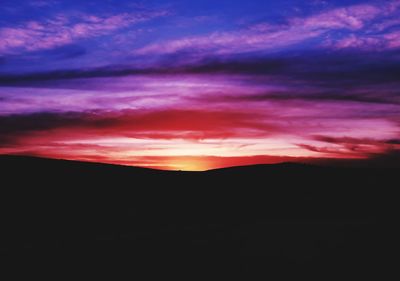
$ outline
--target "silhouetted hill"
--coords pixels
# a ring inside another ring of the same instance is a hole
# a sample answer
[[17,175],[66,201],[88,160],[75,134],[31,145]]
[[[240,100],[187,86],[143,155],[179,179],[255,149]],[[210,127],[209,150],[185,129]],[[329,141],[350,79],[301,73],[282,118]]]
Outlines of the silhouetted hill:
[[180,275],[187,279],[227,279],[234,277],[253,280],[259,276],[264,280],[276,272],[282,277],[299,277],[316,275],[321,280],[340,278],[345,270],[351,272],[357,277],[379,273],[382,249],[381,231],[378,226],[388,189],[397,181],[397,169],[333,168],[289,163],[228,168],[203,172],[172,172],[112,165],[12,156],[0,156],[1,185],[1,219],[0,254],[11,263],[17,263],[24,271],[53,269],[66,274],[79,267],[91,272],[91,277],[99,275],[119,280],[118,274],[122,272],[133,278],[143,274],[150,279],[156,275],[168,278]]

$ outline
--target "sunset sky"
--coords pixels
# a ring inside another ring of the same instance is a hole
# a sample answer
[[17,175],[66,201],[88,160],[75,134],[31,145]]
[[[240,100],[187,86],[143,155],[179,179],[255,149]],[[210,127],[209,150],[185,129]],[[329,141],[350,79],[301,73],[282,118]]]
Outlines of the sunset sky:
[[146,0],[140,1],[2,0],[0,12],[0,154],[17,154],[122,164],[174,170],[202,170],[228,166],[327,158],[366,159],[399,151],[400,147],[400,0],[387,1],[259,0]]

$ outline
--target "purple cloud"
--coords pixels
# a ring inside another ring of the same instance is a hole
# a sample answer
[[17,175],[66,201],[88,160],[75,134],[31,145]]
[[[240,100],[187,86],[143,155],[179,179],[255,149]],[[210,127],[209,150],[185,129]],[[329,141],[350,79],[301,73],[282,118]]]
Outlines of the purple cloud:
[[330,47],[332,47],[338,49],[354,49],[371,50],[382,49],[386,47],[387,47],[387,41],[389,40],[385,40],[383,37],[375,36],[358,36],[354,34],[352,34],[342,39],[334,41],[330,41],[326,44]]
[[153,12],[125,13],[104,17],[94,15],[84,14],[76,18],[69,17],[60,15],[42,22],[36,21],[30,21],[20,25],[0,28],[0,54],[17,53],[24,51],[34,51],[48,49],[73,43],[77,40],[105,35],[117,30],[142,22],[166,15],[167,11],[155,11]]
[[[213,54],[231,54],[248,52],[269,50],[291,46],[323,35],[331,31],[342,30],[354,32],[363,30],[375,20],[379,20],[386,22],[385,18],[395,16],[400,6],[400,1],[392,1],[380,6],[371,5],[367,4],[350,6],[342,8],[337,8],[306,17],[288,19],[286,24],[275,25],[266,22],[253,25],[238,31],[217,31],[208,35],[194,36],[150,44],[134,51],[135,54],[143,55],[154,54],[171,54],[188,50],[194,51],[203,54],[209,52]],[[337,42],[332,42],[330,45],[336,48],[358,47],[358,46],[383,44],[388,47],[396,47],[398,43],[398,34],[388,34],[382,38],[366,37],[359,37],[352,35]]]
[[377,17],[382,11],[387,9],[386,7],[380,8],[370,5],[357,5],[351,6],[344,8],[339,8],[335,9],[312,16],[305,18],[295,19],[291,21],[291,25],[300,25],[307,29],[342,29],[358,30],[364,27],[365,23]]
[[384,36],[388,43],[387,46],[390,48],[399,48],[400,46],[400,31],[396,31],[396,32],[389,33]]
[[[256,24],[240,31],[217,32],[207,35],[195,36],[151,44],[135,51],[135,54],[169,54],[191,49],[200,52],[205,52],[210,51],[217,54],[230,54],[254,51],[259,51],[286,47],[300,43],[309,39],[315,38],[331,31],[342,29],[349,31],[357,31],[362,29],[373,20],[383,16],[389,16],[396,12],[399,6],[399,2],[395,1],[382,6],[366,5],[355,5],[343,8],[337,8],[314,15],[306,17],[288,19],[288,23],[283,25],[274,25],[267,23]],[[357,46],[363,44],[377,44],[379,40],[371,38],[356,38],[350,37],[336,43],[337,47]],[[396,33],[388,37],[387,41],[392,40],[397,42]],[[388,43],[389,46],[396,46],[396,43]]]
[[229,54],[246,52],[285,47],[289,45],[295,44],[320,35],[320,31],[303,30],[301,33],[295,28],[289,28],[285,30],[268,33],[263,34],[253,30],[236,32],[216,32],[206,36],[184,38],[161,43],[157,43],[149,45],[135,51],[134,53],[139,55],[156,54],[170,54],[190,49],[200,51],[212,51],[213,54]]
[[329,40],[325,43],[328,47],[332,47],[336,49],[347,49],[370,50],[377,50],[375,51],[395,49],[400,47],[400,32],[398,31],[391,32],[377,35],[361,35],[351,34],[348,36],[341,39],[335,41]]

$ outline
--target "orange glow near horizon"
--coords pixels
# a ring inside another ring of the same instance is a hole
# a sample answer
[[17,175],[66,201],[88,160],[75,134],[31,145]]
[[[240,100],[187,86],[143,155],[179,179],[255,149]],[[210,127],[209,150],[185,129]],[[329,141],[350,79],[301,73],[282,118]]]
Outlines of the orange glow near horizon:
[[306,162],[315,159],[331,158],[360,159],[367,158],[368,152],[380,153],[395,145],[382,144],[378,141],[369,141],[363,140],[364,144],[358,144],[355,151],[352,142],[357,141],[350,138],[344,139],[325,139],[332,144],[319,147],[317,140],[306,145],[294,145],[297,139],[292,137],[278,136],[271,138],[245,138],[233,137],[224,139],[216,138],[209,138],[196,140],[192,139],[131,138],[127,137],[99,137],[97,132],[92,133],[84,130],[80,131],[74,131],[64,130],[55,130],[50,134],[31,134],[29,138],[25,137],[23,146],[7,148],[0,148],[0,154],[18,154],[63,159],[126,165],[168,170],[201,171],[225,167],[261,164],[273,164],[283,162]]
[[191,171],[202,171],[210,169],[212,169],[212,166],[201,158],[185,157],[181,157],[183,158],[171,159],[168,164],[167,167],[172,170]]

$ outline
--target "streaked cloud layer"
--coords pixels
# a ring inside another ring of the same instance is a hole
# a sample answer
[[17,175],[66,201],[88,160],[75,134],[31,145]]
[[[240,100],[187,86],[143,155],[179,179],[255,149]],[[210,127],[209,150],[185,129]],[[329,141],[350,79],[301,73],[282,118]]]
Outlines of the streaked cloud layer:
[[133,4],[129,1],[109,1],[99,4],[70,1],[5,1],[0,19],[0,153],[24,154],[174,169],[199,170],[224,166],[291,161],[318,161],[322,159],[368,159],[397,153],[400,148],[400,1],[299,1],[293,0],[276,3],[231,1],[189,1],[146,1]]

